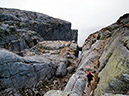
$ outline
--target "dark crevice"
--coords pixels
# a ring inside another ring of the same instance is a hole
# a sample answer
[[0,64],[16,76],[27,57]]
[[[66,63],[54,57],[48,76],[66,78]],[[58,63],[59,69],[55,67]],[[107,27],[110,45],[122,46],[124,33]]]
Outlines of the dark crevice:
[[126,47],[127,50],[129,50],[129,49],[126,43],[124,43],[123,46]]
[[25,39],[25,42],[30,49],[30,47],[29,42]]

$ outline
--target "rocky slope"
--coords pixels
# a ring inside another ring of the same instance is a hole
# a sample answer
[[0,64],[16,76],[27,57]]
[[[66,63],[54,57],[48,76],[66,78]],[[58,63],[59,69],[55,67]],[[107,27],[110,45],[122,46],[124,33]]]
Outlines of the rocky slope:
[[13,95],[20,96],[24,95],[28,96],[32,96],[36,95],[37,96],[37,94],[42,95],[46,92],[52,89],[58,90],[57,89],[63,90],[67,83],[69,78],[75,70],[75,68],[78,66],[76,65],[78,61],[77,57],[78,52],[78,48],[77,44],[70,41],[66,42],[67,41],[43,41],[38,44],[30,49],[26,49],[24,52],[24,57],[21,57],[15,54],[4,49],[0,49],[0,85],[1,83],[0,90],[1,90],[0,93],[1,96],[8,96]]
[[[50,94],[56,94],[55,96],[63,96],[61,95],[57,95],[60,94],[66,94],[64,96],[128,96],[129,94],[129,68],[128,64],[129,52],[129,48],[128,44],[129,36],[128,38],[129,32],[129,14],[124,14],[126,15],[121,16],[117,22],[92,34],[86,39],[84,44],[82,48],[82,51],[80,59],[78,64],[78,68],[75,74],[73,74],[66,86],[64,91],[60,92],[61,91],[53,91],[47,92],[45,96],[54,96],[52,95]],[[86,76],[88,72],[88,71],[92,71],[92,73],[94,76],[94,80],[92,81],[92,85],[89,87],[87,87],[87,81]]]
[[[111,31],[111,36],[109,40],[104,49],[104,51],[102,55],[99,60],[100,64],[99,71],[100,71],[99,78],[100,76],[100,80],[95,91],[95,96],[102,95],[106,93],[121,94],[125,94],[129,95],[129,68],[128,64],[129,52],[128,48],[129,32],[129,14],[126,14],[120,18],[116,23],[108,27]],[[110,29],[111,28],[113,29]]]
[[76,43],[77,41],[77,30],[72,30],[71,27],[71,23],[66,21],[54,18],[44,14],[28,11],[21,10],[15,9],[0,8],[0,47],[5,48],[16,53],[18,53],[23,50],[27,48],[30,48],[35,45],[40,41],[45,40],[57,40],[70,41],[75,40]]
[[78,46],[76,42],[77,42],[77,30],[72,30],[71,27],[71,23],[63,20],[58,19],[48,16],[44,14],[28,11],[13,9],[0,8],[0,96],[12,96],[10,95],[17,96],[43,96],[45,92],[46,92],[53,89],[57,90],[58,89],[63,90],[72,74],[73,74],[77,66],[78,58],[77,59],[78,53]]
[[[43,14],[34,12],[11,9],[1,8],[0,11],[0,48],[1,46],[0,53],[0,96],[8,96],[12,95],[17,96],[75,96],[129,96],[129,65],[128,61],[129,55],[129,14],[122,15],[117,22],[94,33],[89,36],[85,41],[82,47],[82,51],[81,56],[78,63],[78,57],[77,59],[79,49],[76,43],[77,39],[77,31],[71,30],[71,25],[69,22],[58,19],[53,18]],[[88,71],[92,71],[94,78],[90,87],[87,87],[87,80],[86,76]],[[16,53],[22,55],[22,57],[15,54]]]

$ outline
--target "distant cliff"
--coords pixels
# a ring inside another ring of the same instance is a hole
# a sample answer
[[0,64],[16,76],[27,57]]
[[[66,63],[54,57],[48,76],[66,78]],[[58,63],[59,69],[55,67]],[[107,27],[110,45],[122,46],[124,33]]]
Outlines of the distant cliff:
[[75,40],[73,41],[77,42],[78,32],[77,30],[72,30],[71,27],[71,23],[66,21],[51,17],[47,15],[40,13],[15,9],[0,8],[0,47],[8,49],[12,51],[18,52],[24,49],[29,48],[35,45],[40,41],[45,40],[57,40],[70,41]]

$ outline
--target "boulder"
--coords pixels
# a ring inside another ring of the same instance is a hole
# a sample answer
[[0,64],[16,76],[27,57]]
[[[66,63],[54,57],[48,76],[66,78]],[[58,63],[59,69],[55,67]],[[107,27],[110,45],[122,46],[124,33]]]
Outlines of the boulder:
[[30,60],[31,61],[29,65],[29,59],[28,62],[26,63],[27,60],[26,60],[23,58],[15,54],[4,49],[1,49],[0,52],[1,56],[0,54],[0,75],[1,79],[0,77],[1,86],[4,88],[11,88],[9,87],[18,89],[25,88],[31,88],[31,87],[36,85],[40,80],[45,80],[49,79],[55,74],[56,68],[55,64],[51,62],[44,63],[39,61],[37,62],[39,63],[33,63],[37,60],[32,61]]
[[67,73],[66,64],[62,62],[58,65],[58,67],[56,71],[56,76],[59,77],[64,77]]
[[74,66],[71,66],[67,67],[68,74],[69,72],[71,74],[73,71],[74,73],[75,67]]

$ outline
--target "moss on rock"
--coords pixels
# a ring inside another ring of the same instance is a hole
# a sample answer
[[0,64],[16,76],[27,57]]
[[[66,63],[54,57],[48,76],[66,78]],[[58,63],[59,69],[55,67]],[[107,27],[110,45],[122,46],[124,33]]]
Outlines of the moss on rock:
[[125,47],[124,49],[119,43],[118,45],[114,51],[107,64],[106,65],[106,66],[99,75],[100,79],[101,78],[96,90],[95,91],[95,96],[100,96],[104,93],[107,92],[118,93],[122,92],[120,93],[126,93],[129,87],[129,83],[128,85],[127,82],[124,81],[122,77],[124,73],[125,74],[128,74],[129,72],[129,68],[127,67],[128,57],[128,51]]

